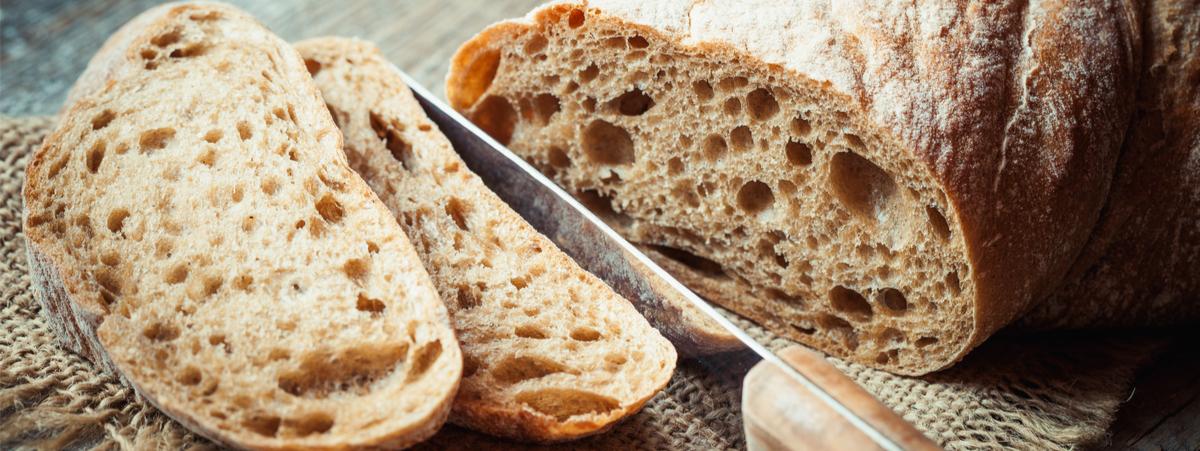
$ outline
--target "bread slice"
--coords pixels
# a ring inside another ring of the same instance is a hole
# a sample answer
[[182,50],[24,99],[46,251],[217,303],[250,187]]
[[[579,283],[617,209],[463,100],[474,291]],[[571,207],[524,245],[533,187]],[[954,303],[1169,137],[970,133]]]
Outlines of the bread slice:
[[345,138],[347,157],[408,232],[450,311],[464,350],[464,378],[451,415],[451,422],[493,435],[540,443],[561,442],[601,432],[635,412],[670,380],[676,359],[675,349],[626,301],[597,278],[582,269],[505,205],[463,163],[374,45],[359,40],[322,38],[296,44]]
[[[1153,0],[1145,2],[1142,71],[1133,116],[1102,217],[1063,288],[1032,310],[1017,323],[1022,329],[1152,326],[1200,321],[1200,217],[1200,109],[1200,47],[1194,39],[1200,35],[1200,1]],[[1180,39],[1193,36],[1190,45]]]
[[1129,4],[1084,5],[1074,1],[1022,6],[1005,2],[976,5],[809,2],[585,1],[550,2],[521,19],[494,25],[463,45],[453,58],[446,88],[450,103],[501,142],[547,172],[573,194],[599,207],[626,238],[659,249],[658,256],[679,261],[680,277],[701,294],[759,322],[782,335],[854,361],[901,374],[920,374],[946,367],[1054,290],[1085,244],[1103,204],[1129,113],[1138,55],[1138,10]]
[[461,352],[446,309],[408,239],[380,201],[346,163],[339,133],[296,51],[240,10],[217,4],[161,6],[120,52],[127,58],[96,91],[82,94],[29,163],[24,191],[24,229],[37,295],[63,344],[120,377],[175,420],[224,445],[244,449],[364,449],[406,447],[435,433],[447,417],[461,372]]

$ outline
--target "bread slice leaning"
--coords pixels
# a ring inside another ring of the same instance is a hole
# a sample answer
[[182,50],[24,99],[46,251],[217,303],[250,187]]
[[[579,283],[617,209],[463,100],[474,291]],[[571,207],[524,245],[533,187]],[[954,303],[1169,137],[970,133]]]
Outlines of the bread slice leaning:
[[1139,11],[1130,3],[1110,2],[1100,6],[1074,1],[1023,6],[1002,1],[969,6],[937,1],[908,4],[805,1],[753,2],[574,0],[550,2],[523,18],[494,25],[463,45],[453,58],[445,91],[452,106],[593,207],[629,240],[649,246],[693,289],[782,335],[854,361],[896,373],[914,375],[945,368],[1055,290],[1083,248],[1103,206],[1130,111],[1139,47]]
[[450,418],[453,423],[498,436],[539,443],[561,442],[601,432],[638,410],[670,380],[676,359],[675,350],[630,304],[593,275],[586,272],[505,205],[463,163],[374,45],[358,40],[325,37],[296,44],[345,138],[347,158],[406,229],[450,311],[462,342],[464,357],[463,381]]
[[121,378],[175,420],[224,445],[244,449],[365,449],[406,447],[433,434],[446,419],[461,373],[461,352],[446,309],[407,238],[382,203],[346,164],[339,134],[296,51],[239,10],[219,4],[169,5],[146,12],[157,19],[137,22],[127,48],[108,48],[125,56],[121,63],[83,77],[104,76],[96,91],[82,93],[30,162],[24,192],[24,225],[37,295],[63,343]]

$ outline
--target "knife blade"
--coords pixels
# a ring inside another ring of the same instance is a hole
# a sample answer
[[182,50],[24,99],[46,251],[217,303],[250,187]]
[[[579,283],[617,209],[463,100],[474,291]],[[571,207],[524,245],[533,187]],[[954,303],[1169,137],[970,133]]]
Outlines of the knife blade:
[[682,341],[686,345],[688,337],[675,333],[670,323],[675,314],[661,289],[674,290],[670,294],[685,299],[745,344],[749,351],[695,357],[701,364],[721,375],[735,379],[739,386],[753,365],[760,360],[769,362],[820,403],[884,450],[897,451],[915,448],[904,446],[865,420],[828,392],[764,347],[663,270],[571,196],[530,165],[438,99],[406,73],[393,65],[429,117],[449,140],[468,167],[493,191],[532,226],[552,241],[582,267],[606,282],[619,294],[630,300],[639,311],[672,342]]

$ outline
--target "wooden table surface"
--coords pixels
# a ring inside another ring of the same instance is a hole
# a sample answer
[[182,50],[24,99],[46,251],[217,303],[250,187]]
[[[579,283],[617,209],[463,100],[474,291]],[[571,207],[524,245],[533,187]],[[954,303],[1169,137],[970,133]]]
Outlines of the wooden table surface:
[[[490,24],[503,19],[522,16],[544,0],[364,0],[340,1],[292,0],[228,1],[253,15],[288,42],[328,35],[359,37],[376,43],[390,60],[444,100],[444,80],[450,57],[459,45]],[[0,113],[13,116],[56,114],[75,80],[106,37],[135,15],[160,2],[156,0],[9,0],[0,5]],[[1200,450],[1200,345],[1200,335],[1184,332],[1192,340],[1183,340],[1138,377],[1132,397],[1118,412],[1109,449],[1118,450]]]

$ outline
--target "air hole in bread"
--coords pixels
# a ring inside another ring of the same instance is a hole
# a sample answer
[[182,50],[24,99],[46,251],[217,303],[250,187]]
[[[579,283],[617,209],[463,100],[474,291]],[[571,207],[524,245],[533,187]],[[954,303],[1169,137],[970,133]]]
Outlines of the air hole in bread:
[[216,294],[223,285],[224,281],[223,277],[210,275],[205,277],[195,278],[189,283],[186,291],[189,298],[193,300],[198,300]]
[[728,116],[736,116],[740,114],[741,110],[741,104],[740,100],[736,96],[731,98],[727,99],[723,106],[724,113]]
[[113,111],[106,109],[96,116],[92,121],[93,130],[99,130],[107,127],[116,116],[116,115]]
[[367,262],[361,259],[349,259],[344,265],[343,269],[346,276],[361,286],[367,280],[369,271]]
[[948,240],[951,234],[951,232],[947,221],[944,215],[934,206],[927,206],[926,211],[931,225],[936,235],[943,240]]
[[628,39],[629,46],[636,49],[643,49],[648,47],[649,43],[644,37],[638,36],[633,36]]
[[572,162],[568,155],[559,147],[553,146],[548,150],[548,161],[551,166],[557,169],[563,169],[571,166]]
[[305,66],[311,77],[316,77],[322,68],[322,64],[318,61],[314,59],[304,59]]
[[430,369],[440,356],[442,352],[442,346],[440,341],[435,340],[421,347],[414,353],[407,377],[406,381],[411,382],[416,380],[424,375]]
[[118,295],[122,293],[122,285],[121,280],[117,274],[111,269],[107,268],[103,268],[96,273],[96,282],[105,290],[113,294]]
[[609,397],[579,390],[563,388],[551,388],[524,392],[517,395],[515,400],[539,412],[552,417],[561,422],[577,415],[595,414],[600,415],[618,408],[619,404],[617,400]]
[[104,141],[100,140],[89,151],[87,155],[86,163],[88,171],[93,174],[96,174],[105,156],[106,145]]
[[852,147],[859,150],[865,150],[865,144],[859,136],[852,134],[845,134],[843,136],[848,144]]
[[463,358],[463,364],[461,378],[463,379],[467,379],[475,375],[481,367],[480,363],[473,357],[464,353]]
[[375,254],[377,254],[380,250],[377,244],[373,242],[369,241],[365,244],[367,244],[368,253]]
[[807,327],[799,325],[793,324],[788,324],[793,330],[804,335],[811,335],[816,332],[816,327]]
[[181,370],[176,379],[179,384],[186,386],[191,386],[198,385],[203,379],[201,371],[194,366],[188,365]]
[[807,306],[802,297],[791,295],[779,289],[773,288],[768,288],[765,292],[769,298],[781,302],[798,309],[806,309]]
[[838,285],[831,289],[829,293],[831,304],[835,310],[850,315],[851,317],[861,321],[869,320],[873,313],[872,308],[863,295],[854,290]]
[[299,370],[281,375],[278,380],[278,385],[281,390],[294,396],[319,399],[328,397],[331,393],[340,392],[361,396],[368,394],[374,383],[387,377],[405,360],[409,348],[404,344],[379,348],[363,346],[350,348],[335,352],[324,350],[310,352],[300,357]]
[[634,149],[634,144],[629,134],[626,130],[603,120],[593,120],[584,130],[581,143],[585,156],[594,163],[605,165],[618,165],[629,164],[635,162]]
[[748,126],[740,126],[733,129],[730,134],[730,142],[735,150],[742,152],[750,150],[753,145],[753,136]]
[[204,136],[204,140],[209,143],[216,143],[223,138],[224,132],[218,129],[214,129],[207,132]]
[[891,206],[898,191],[896,183],[892,179],[883,169],[866,159],[852,152],[841,152],[834,155],[830,164],[829,177],[835,195],[845,208],[860,218],[871,224],[875,224],[884,217]]
[[508,145],[519,118],[516,111],[506,98],[498,96],[488,96],[478,104],[471,117],[472,122],[494,139],[503,145]]
[[880,291],[880,298],[885,306],[890,310],[897,313],[902,313],[906,311],[908,307],[908,303],[904,295],[898,290],[894,288],[886,288]]
[[482,288],[478,286],[473,286],[465,285],[457,287],[457,293],[456,297],[457,305],[457,310],[467,310],[479,306],[482,302]]
[[834,335],[840,335],[844,346],[851,350],[855,350],[858,346],[858,341],[857,334],[851,324],[846,320],[836,316],[828,314],[822,314],[817,317],[817,324],[823,329]]
[[340,203],[330,194],[325,194],[315,205],[318,212],[325,221],[331,224],[336,224],[340,222],[344,215],[344,210]]
[[290,419],[284,422],[284,436],[306,437],[315,434],[323,434],[331,430],[335,423],[334,417],[324,412],[310,412],[294,420]]
[[468,77],[461,85],[462,92],[461,96],[467,106],[474,105],[492,84],[501,62],[501,54],[500,49],[482,52],[470,63],[468,70],[463,72]]
[[110,267],[114,267],[118,265],[120,261],[120,254],[116,251],[108,251],[103,253],[100,259],[103,264]]
[[596,111],[597,100],[594,98],[589,96],[581,104],[585,111],[589,114],[595,113]]
[[360,311],[372,314],[381,314],[385,308],[384,302],[378,300],[369,298],[360,292],[357,299],[356,309]]
[[176,339],[179,335],[179,329],[173,325],[159,322],[155,322],[144,328],[142,332],[143,336],[154,341],[163,342],[168,342]]
[[197,159],[197,162],[202,164],[208,167],[212,167],[215,163],[217,155],[213,148],[207,148],[202,150],[200,154]]
[[602,41],[602,45],[610,49],[626,50],[627,46],[626,38],[620,36],[608,38]]
[[165,148],[168,143],[172,140],[176,132],[173,128],[168,127],[151,130],[142,133],[139,143],[141,153],[146,154]]
[[523,277],[519,277],[515,278],[511,278],[510,282],[518,291],[528,286],[528,281]]
[[729,277],[718,263],[712,260],[705,258],[684,250],[660,245],[647,245],[648,248],[703,274],[707,277],[720,280],[728,279]]
[[599,340],[601,336],[600,332],[590,328],[579,328],[574,330],[570,334],[570,338],[577,341],[588,342]]
[[467,216],[469,213],[467,204],[461,200],[455,197],[451,197],[445,208],[446,213],[452,218],[456,226],[461,230],[470,232],[467,220]]
[[572,9],[568,15],[568,26],[573,29],[581,27],[585,21],[585,15],[583,11],[576,9]]
[[785,144],[785,152],[787,160],[793,165],[806,166],[812,164],[812,154],[811,147],[805,143],[792,141]]
[[249,140],[253,136],[253,132],[249,124],[243,121],[238,123],[236,128],[238,129],[240,139],[243,141]]
[[69,161],[69,154],[62,157],[51,164],[48,173],[48,178],[52,179],[57,176],[62,169],[66,166]]
[[922,337],[915,341],[915,346],[918,348],[924,348],[928,346],[932,345],[938,342],[938,339],[933,337]]
[[557,97],[548,93],[543,93],[534,97],[532,105],[535,114],[535,118],[538,125],[543,126],[547,125],[554,114],[560,111],[561,107],[561,103]]
[[905,333],[895,328],[889,327],[884,330],[880,335],[879,342],[888,345],[899,345],[906,341]]
[[578,78],[581,83],[588,83],[594,80],[599,74],[599,69],[594,63],[578,73]]
[[140,52],[140,56],[145,60],[152,60],[158,57],[158,52],[152,49],[145,49]]
[[119,208],[111,212],[107,220],[107,227],[113,234],[119,233],[123,228],[125,220],[132,215],[125,208]]
[[523,48],[523,52],[527,55],[533,55],[538,53],[545,49],[549,42],[543,35],[534,33],[527,41]]
[[702,145],[703,154],[706,159],[710,161],[715,161],[725,154],[728,148],[725,140],[722,136],[715,134],[708,136],[703,142]]
[[260,187],[263,192],[268,195],[273,195],[277,193],[279,186],[279,182],[274,178],[266,178],[261,182]]
[[766,121],[774,117],[780,110],[779,104],[769,90],[765,88],[759,88],[747,94],[747,111],[751,118],[759,122]]
[[267,437],[276,437],[282,420],[277,416],[256,413],[241,422],[243,428],[260,435]]
[[959,296],[961,292],[960,280],[957,271],[951,271],[945,278],[945,282],[946,286],[950,291],[953,296]]
[[737,202],[739,207],[744,211],[751,214],[758,214],[769,209],[774,205],[775,199],[771,188],[763,182],[757,181],[750,181],[743,185],[739,190],[737,196]]
[[698,99],[701,103],[705,103],[711,100],[715,94],[712,86],[706,80],[696,80],[692,85],[693,90]]
[[811,131],[811,126],[810,122],[801,116],[798,116],[791,121],[790,126],[792,134],[798,137],[802,137],[808,135]]
[[533,339],[544,339],[548,338],[545,332],[536,326],[525,325],[516,328],[514,332],[517,337]]
[[627,116],[639,116],[655,106],[654,100],[641,89],[636,88],[633,90],[625,93],[617,97],[611,103],[620,114]]
[[526,356],[514,357],[510,356],[491,368],[490,372],[495,379],[504,383],[513,384],[527,380],[536,379],[558,373],[566,372],[567,368],[561,364],[545,358],[533,356]]
[[602,220],[609,223],[615,223],[622,226],[632,223],[632,218],[614,209],[611,198],[595,190],[586,190],[581,192],[576,196],[580,203],[586,208]]
[[151,44],[161,48],[177,43],[182,39],[182,31],[179,29],[175,29],[171,31],[157,36],[151,39]]
[[233,286],[239,290],[248,292],[250,286],[253,282],[253,277],[247,274],[241,274],[233,279]]

